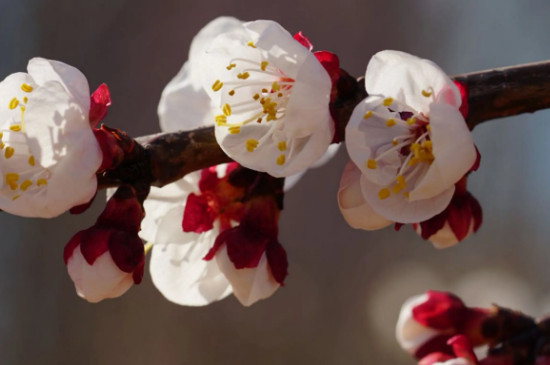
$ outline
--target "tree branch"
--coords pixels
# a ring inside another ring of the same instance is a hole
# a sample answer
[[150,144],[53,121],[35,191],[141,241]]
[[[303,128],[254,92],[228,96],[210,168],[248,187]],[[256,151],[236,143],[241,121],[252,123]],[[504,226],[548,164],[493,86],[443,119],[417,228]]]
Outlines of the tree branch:
[[[224,153],[215,140],[214,127],[171,133],[163,133],[138,138],[131,159],[122,163],[115,169],[98,174],[98,189],[117,186],[123,183],[144,182],[159,187],[178,180],[190,172],[214,165],[232,161]],[[550,108],[550,61],[534,63],[453,76],[453,79],[464,85],[468,93],[469,112],[466,120],[470,129],[485,121]],[[332,115],[336,124],[336,135],[335,142],[343,141],[345,127],[354,108],[366,95],[362,79],[356,80],[342,70],[340,79],[335,86],[334,96],[330,106]]]

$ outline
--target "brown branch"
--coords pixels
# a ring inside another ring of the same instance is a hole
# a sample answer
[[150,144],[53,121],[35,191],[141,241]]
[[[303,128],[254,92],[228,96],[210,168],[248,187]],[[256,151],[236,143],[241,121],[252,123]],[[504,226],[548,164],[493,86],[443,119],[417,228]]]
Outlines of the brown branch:
[[[160,187],[180,179],[188,173],[214,165],[231,161],[224,153],[216,142],[213,127],[142,137],[136,140],[146,148],[137,145],[130,160],[124,162],[115,169],[98,174],[99,188],[118,186],[123,182],[144,182]],[[463,84],[468,91],[469,112],[466,119],[470,129],[485,121],[550,108],[550,61],[535,63],[454,76],[453,79]],[[366,96],[362,79],[356,80],[342,70],[341,77],[333,91],[334,98],[331,103],[331,112],[336,124],[336,142],[343,141],[345,126],[356,104]]]

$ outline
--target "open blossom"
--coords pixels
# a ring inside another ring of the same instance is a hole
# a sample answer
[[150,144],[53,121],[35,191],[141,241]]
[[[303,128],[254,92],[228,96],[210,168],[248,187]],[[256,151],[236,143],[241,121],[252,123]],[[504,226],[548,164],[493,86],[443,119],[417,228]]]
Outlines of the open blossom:
[[[367,207],[372,214],[362,217],[355,217],[357,226],[371,227],[369,219],[388,222],[413,223],[424,221],[443,211],[449,204],[455,190],[455,184],[473,167],[477,155],[470,132],[461,113],[461,96],[459,90],[444,72],[431,62],[398,51],[384,51],[375,55],[369,63],[365,78],[366,89],[370,96],[357,105],[346,128],[346,146],[351,159],[361,174],[359,175],[350,168],[344,174],[355,174],[353,179],[345,178],[347,185],[357,189],[358,178],[361,194],[355,193],[355,200],[347,202],[347,207]],[[346,186],[341,185],[340,194],[344,195]]]
[[134,189],[128,186],[121,186],[109,201],[104,211],[98,219],[95,225],[74,235],[64,248],[63,256],[69,275],[74,283],[78,295],[90,302],[98,302],[104,299],[117,297],[125,293],[134,283],[139,284],[142,280],[144,264],[144,246],[137,233],[143,216],[143,209],[138,201]]
[[88,202],[95,195],[97,184],[95,174],[102,161],[101,151],[90,127],[90,94],[87,81],[83,74],[75,68],[60,62],[37,58],[29,60],[28,73],[16,73],[9,76],[0,83],[0,170],[3,174],[0,183],[0,209],[16,215],[38,217],[54,217],[77,205]]
[[[242,202],[247,185],[258,179],[251,176],[259,173],[244,169],[240,176],[227,176],[238,167],[234,163],[206,169],[189,174],[182,180],[162,188],[153,188],[144,205],[148,213],[143,223],[141,237],[154,243],[150,265],[151,276],[155,285],[167,299],[182,305],[205,305],[234,293],[243,305],[249,305],[272,294],[282,283],[286,274],[286,254],[276,239],[276,221],[269,220],[271,230],[264,229],[261,218],[267,214],[278,219],[278,211],[269,198],[253,198],[254,210],[251,202]],[[262,188],[269,185],[259,179],[256,185]],[[230,183],[229,178],[237,179]]]
[[251,169],[265,172],[277,177],[288,176],[307,169],[325,153],[333,138],[334,128],[329,109],[332,84],[330,75],[309,49],[304,46],[304,42],[295,39],[277,23],[263,20],[245,23],[233,30],[221,34],[212,41],[201,59],[203,88],[208,92],[217,111],[214,117],[216,138],[224,152],[240,164]]

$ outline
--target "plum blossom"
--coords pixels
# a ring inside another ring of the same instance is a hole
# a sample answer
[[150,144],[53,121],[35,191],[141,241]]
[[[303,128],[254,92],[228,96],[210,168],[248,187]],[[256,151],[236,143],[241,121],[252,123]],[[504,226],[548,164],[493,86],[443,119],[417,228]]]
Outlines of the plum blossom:
[[143,209],[136,197],[136,193],[133,187],[122,185],[109,201],[104,211],[99,217],[95,225],[74,235],[66,245],[63,253],[63,257],[70,277],[74,284],[78,295],[87,301],[95,303],[107,298],[115,298],[125,293],[134,283],[139,284],[142,280],[144,264],[144,246],[137,233],[143,216]]
[[[54,217],[77,205],[88,202],[95,194],[97,186],[95,174],[102,161],[101,151],[91,129],[90,120],[90,94],[87,80],[79,70],[63,63],[34,57],[28,63],[28,73],[16,73],[8,76],[0,84],[0,170],[2,174],[0,181],[0,209],[13,214],[32,217]],[[94,118],[102,116],[94,114]]]
[[[356,106],[346,129],[346,146],[351,159],[360,173],[350,167],[344,173],[340,189],[341,207],[347,220],[354,220],[354,226],[366,229],[375,229],[384,222],[415,223],[424,221],[440,213],[449,205],[455,190],[455,185],[475,164],[477,153],[470,133],[460,110],[462,102],[459,90],[444,72],[433,63],[402,52],[384,51],[375,55],[369,63],[365,77],[365,84],[369,96]],[[368,214],[360,216],[348,209],[362,207],[358,211],[367,210]],[[349,188],[353,188],[353,194],[345,192]],[[348,198],[342,207],[343,196]]]
[[245,23],[235,29],[221,34],[211,41],[201,59],[203,86],[211,98],[217,112],[214,117],[216,138],[224,152],[238,163],[248,168],[269,173],[276,177],[286,177],[307,169],[325,153],[333,138],[334,127],[329,108],[332,85],[331,76],[310,50],[308,41],[303,37],[295,39],[276,22],[262,20]]

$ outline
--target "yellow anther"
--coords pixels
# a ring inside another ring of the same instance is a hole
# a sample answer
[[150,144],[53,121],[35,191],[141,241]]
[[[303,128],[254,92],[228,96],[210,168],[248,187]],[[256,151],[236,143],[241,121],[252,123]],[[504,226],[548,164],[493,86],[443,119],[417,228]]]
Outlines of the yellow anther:
[[426,129],[429,133],[431,131],[431,127],[428,123],[428,125],[426,125]]
[[0,132],[0,139],[4,138],[3,137],[3,132]]
[[408,125],[412,125],[416,123],[416,118],[408,118],[406,121],[406,122]]
[[28,101],[28,97],[24,96],[26,97],[23,97],[23,103],[25,103],[25,105]]
[[415,157],[413,157],[409,160],[408,164],[409,166],[413,166],[419,162],[419,158]]
[[277,148],[281,151],[285,151],[287,147],[286,142],[284,141],[282,141],[277,144]]
[[12,197],[12,201],[14,201],[20,197],[22,195],[16,195]]
[[226,123],[227,117],[224,115],[216,115],[214,119],[214,120],[218,126],[219,125]]
[[406,199],[408,199],[410,194],[408,193],[410,192],[404,192],[403,195]]
[[223,86],[223,82],[219,81],[221,80],[216,80],[212,85],[212,90],[216,92],[220,90]]
[[247,46],[254,48],[256,48],[255,44],[251,41],[250,40],[247,44]]
[[12,131],[16,132],[21,131],[21,126],[16,124],[12,125],[10,125],[9,129]]
[[377,161],[373,159],[368,159],[366,163],[367,168],[372,169],[376,169],[377,167]]
[[35,166],[35,160],[33,155],[29,156],[28,160],[28,164],[31,166]]
[[263,93],[267,93],[269,91],[265,88],[262,88],[261,92]]
[[396,180],[396,185],[393,186],[392,191],[395,195],[396,194],[403,190],[406,186],[405,180],[403,176],[398,174],[395,180]]
[[261,64],[261,70],[264,71],[265,71],[267,66],[268,66],[268,62],[266,61],[262,61]]
[[227,66],[226,67],[227,70],[231,70],[232,68],[236,67],[236,64],[234,63],[232,63]]
[[372,111],[368,111],[364,114],[363,119],[367,119],[371,117],[373,115]]
[[14,152],[14,148],[10,146],[8,146],[7,148],[6,146],[5,152],[4,154],[5,158],[9,158],[13,156]]
[[20,190],[25,191],[32,185],[32,183],[31,181],[27,179],[22,182],[20,186]]
[[424,97],[428,97],[432,96],[433,92],[424,90],[421,91],[421,92]]
[[261,117],[256,120],[257,123],[261,123],[262,119]]
[[378,195],[379,199],[383,200],[389,197],[391,194],[388,188],[384,188],[380,190],[379,189]]
[[225,116],[230,116],[231,114],[231,109],[230,105],[226,103],[222,107],[222,111]]
[[282,97],[283,95],[283,93],[279,92],[277,95],[277,97]]
[[282,154],[277,157],[276,162],[279,165],[283,165],[285,162],[285,156],[286,155]]
[[389,97],[390,98],[385,98],[383,101],[383,105],[387,107],[388,106],[390,106],[393,102],[393,98]]
[[386,120],[385,124],[387,127],[391,127],[395,125],[396,123],[394,119],[393,118],[389,118],[391,119]]
[[412,143],[409,147],[410,151],[416,154],[419,152],[416,152],[420,149],[420,145],[417,143]]
[[248,152],[253,152],[257,146],[259,142],[257,140],[253,139],[249,139],[245,141],[245,146]]
[[232,126],[228,128],[228,132],[231,134],[236,134],[240,133],[240,126]]
[[398,141],[394,139],[393,141],[392,139],[392,145],[395,146],[398,144]]
[[246,79],[251,75],[247,72],[244,72],[242,73],[237,74],[237,78],[245,80]]
[[260,97],[260,95],[259,94],[255,94],[253,97],[254,100],[258,100]]
[[36,183],[38,187],[39,186],[47,185],[47,180],[43,179],[38,179]]
[[33,91],[33,87],[25,83],[22,83],[20,87],[23,92],[25,92],[29,93]]
[[403,176],[404,175],[398,174],[400,175],[397,175],[395,179],[398,185],[404,186],[406,185],[405,180]]
[[15,97],[11,99],[9,103],[9,109],[13,110],[14,109],[19,105],[19,100]]
[[280,85],[276,82],[278,81],[274,81],[272,84],[271,89],[274,91],[279,91],[280,89]]
[[422,147],[426,149],[431,151],[433,147],[432,141],[430,140],[426,140],[422,142]]
[[235,90],[231,90],[227,93],[231,96],[233,96],[235,94]]
[[4,148],[5,145],[4,142],[0,142],[0,150]]
[[5,176],[5,181],[8,186],[9,184],[10,189],[13,190],[17,189],[18,184],[17,183],[18,179],[19,181],[19,175],[16,173],[7,173]]

